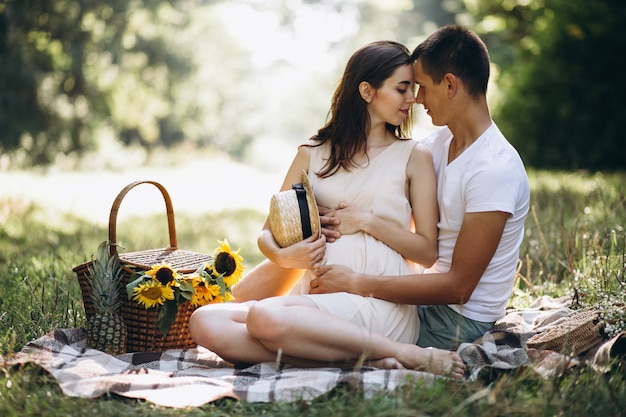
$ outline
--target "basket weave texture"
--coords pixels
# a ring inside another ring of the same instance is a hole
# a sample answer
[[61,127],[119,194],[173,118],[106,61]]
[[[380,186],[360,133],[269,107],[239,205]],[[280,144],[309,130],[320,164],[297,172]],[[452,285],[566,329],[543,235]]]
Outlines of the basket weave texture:
[[[142,251],[118,254],[120,262],[123,266],[124,274],[120,288],[120,296],[123,300],[121,314],[128,331],[126,348],[126,352],[140,352],[161,351],[169,349],[184,349],[197,347],[190,336],[188,328],[189,317],[195,309],[188,301],[180,305],[175,320],[165,338],[156,325],[158,308],[146,309],[138,303],[128,299],[125,288],[136,269],[147,270],[155,264],[166,262],[180,273],[190,273],[195,271],[203,264],[212,260],[210,255],[177,249],[177,243],[174,214],[171,199],[165,187],[154,181],[136,181],[126,186],[117,196],[112,206],[109,219],[109,242],[117,243],[117,214],[122,201],[129,191],[140,184],[151,184],[158,188],[164,198],[167,217],[169,237],[169,246],[164,248],[150,249]],[[87,321],[96,313],[90,297],[91,291],[90,261],[77,266],[73,270],[77,275],[82,294],[84,307]],[[110,245],[112,256],[117,250],[117,244]]]
[[527,342],[527,346],[531,348],[551,350],[576,356],[588,350],[592,347],[601,342],[603,338],[601,333],[602,325],[599,319],[599,312],[595,310],[588,310],[573,315],[546,331],[532,336]]

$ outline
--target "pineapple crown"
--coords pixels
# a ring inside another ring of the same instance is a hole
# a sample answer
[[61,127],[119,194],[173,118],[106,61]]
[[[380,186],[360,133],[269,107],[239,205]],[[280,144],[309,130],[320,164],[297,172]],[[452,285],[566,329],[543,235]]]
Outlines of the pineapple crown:
[[107,314],[118,313],[122,303],[122,290],[121,283],[123,276],[123,270],[116,250],[112,255],[110,247],[116,244],[107,240],[103,242],[98,246],[95,259],[92,258],[92,265],[88,267],[91,278],[91,297],[96,313]]

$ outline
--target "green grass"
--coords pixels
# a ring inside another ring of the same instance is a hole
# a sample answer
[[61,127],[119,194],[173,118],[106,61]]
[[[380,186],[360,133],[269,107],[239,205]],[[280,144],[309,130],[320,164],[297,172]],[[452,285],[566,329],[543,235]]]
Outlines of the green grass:
[[[124,416],[128,415],[175,416],[434,416],[484,416],[622,416],[626,407],[626,373],[623,362],[616,362],[609,374],[599,374],[584,365],[545,380],[525,368],[499,375],[495,380],[464,383],[441,381],[431,384],[419,383],[365,399],[356,388],[340,387],[310,403],[248,404],[225,399],[199,408],[176,410],[158,407],[149,403],[113,396],[106,396],[93,400],[65,397],[51,377],[32,364],[18,369],[0,368],[0,416]],[[519,272],[510,307],[523,307],[540,295],[578,294],[581,306],[595,305],[613,313],[605,318],[618,328],[626,319],[624,314],[626,254],[625,174],[552,173],[531,171],[532,210],[527,219]],[[79,286],[72,268],[88,259],[107,234],[106,228],[69,216],[51,222],[43,208],[12,200],[2,200],[0,204],[0,267],[2,283],[0,287],[0,355],[7,356],[20,350],[24,344],[58,327],[85,326],[85,320]],[[219,239],[227,238],[234,248],[240,247],[248,268],[263,259],[256,246],[256,237],[265,215],[248,209],[195,216],[177,214],[176,221],[179,248],[202,252],[212,251]],[[140,250],[167,245],[167,231],[163,214],[123,219],[118,225],[118,234],[127,250]]]

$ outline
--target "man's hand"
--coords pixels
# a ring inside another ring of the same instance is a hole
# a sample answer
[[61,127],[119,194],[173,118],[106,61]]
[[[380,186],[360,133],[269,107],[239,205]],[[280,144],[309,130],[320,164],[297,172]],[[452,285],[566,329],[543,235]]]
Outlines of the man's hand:
[[310,294],[318,294],[340,292],[347,292],[355,294],[358,294],[356,286],[357,280],[357,275],[350,268],[340,265],[332,264],[334,265],[322,265],[312,271],[316,276],[310,283]]

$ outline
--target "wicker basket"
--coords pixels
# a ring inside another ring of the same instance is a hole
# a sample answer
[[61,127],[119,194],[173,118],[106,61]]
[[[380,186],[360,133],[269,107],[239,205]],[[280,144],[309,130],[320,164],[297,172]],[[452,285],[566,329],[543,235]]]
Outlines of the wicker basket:
[[[148,270],[152,265],[163,262],[167,262],[175,269],[182,273],[190,273],[195,271],[204,263],[212,260],[210,255],[181,250],[177,248],[176,232],[173,208],[168,192],[161,184],[153,181],[137,181],[126,186],[117,196],[112,206],[109,219],[109,241],[113,243],[117,242],[117,215],[120,204],[130,190],[140,184],[151,184],[158,188],[165,201],[169,235],[169,247],[142,251],[119,254],[120,262],[123,266],[125,271],[120,292],[123,302],[121,313],[128,331],[126,352],[138,352],[161,351],[168,349],[177,349],[192,348],[196,346],[192,340],[187,326],[189,318],[194,309],[187,301],[179,306],[178,312],[167,336],[163,337],[156,324],[157,308],[146,309],[134,301],[128,299],[125,288],[135,268]],[[91,290],[90,261],[72,269],[77,275],[82,294],[87,321],[95,312],[90,297]],[[111,244],[111,254],[115,253],[117,246]]]
[[574,356],[581,354],[602,341],[602,335],[601,333],[602,325],[598,319],[599,312],[594,310],[590,310],[575,314],[565,319],[562,323],[558,324],[544,332],[532,336],[527,342],[527,346],[531,348],[551,350]]

